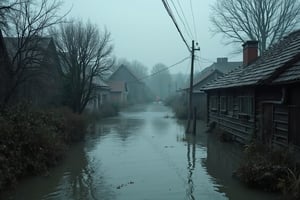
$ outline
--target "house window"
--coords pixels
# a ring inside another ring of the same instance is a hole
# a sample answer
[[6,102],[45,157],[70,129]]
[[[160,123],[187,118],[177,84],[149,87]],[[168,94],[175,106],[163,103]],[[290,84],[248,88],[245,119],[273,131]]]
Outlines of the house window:
[[227,99],[227,106],[228,112],[233,113],[234,107],[234,100],[233,96],[229,96]]
[[107,102],[108,101],[107,98],[107,94],[103,94],[102,97],[102,104]]
[[248,96],[243,96],[239,97],[239,114],[250,115],[252,115],[253,111],[253,98]]
[[222,113],[226,113],[227,111],[227,97],[225,96],[221,96],[220,99],[220,110]]
[[217,111],[218,109],[218,96],[211,96],[210,101],[210,109],[213,111]]

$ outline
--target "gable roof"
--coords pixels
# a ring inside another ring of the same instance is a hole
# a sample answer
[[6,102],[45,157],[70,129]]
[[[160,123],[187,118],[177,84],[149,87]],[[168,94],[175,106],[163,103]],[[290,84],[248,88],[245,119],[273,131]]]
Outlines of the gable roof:
[[221,77],[215,81],[207,84],[201,89],[206,90],[246,86],[250,86],[270,83],[271,79],[272,79],[296,62],[300,57],[300,29],[290,34],[264,52],[258,59],[251,64],[247,66],[242,66],[235,69],[231,72]]
[[114,72],[113,72],[109,78],[109,80],[113,80],[111,79],[122,69],[126,69],[124,70],[128,71],[129,74],[134,78],[137,83],[142,83],[137,77],[126,65],[122,64],[121,64],[118,69]]
[[[200,84],[204,81],[210,76],[215,73],[223,74],[227,73],[231,71],[237,67],[242,65],[242,62],[228,62],[228,59],[226,58],[217,58],[217,62],[215,62],[209,66],[204,69],[200,72],[194,77],[194,82],[193,87],[195,87],[199,84]],[[189,85],[182,89],[185,90],[189,89]]]
[[97,76],[97,78],[96,76],[93,80],[93,84],[94,84],[98,87],[104,89],[109,89],[109,87],[108,83],[105,82],[102,78]]
[[210,75],[214,73],[215,71],[219,71],[220,73],[225,74],[231,71],[237,67],[242,65],[242,62],[229,62],[228,63],[227,58],[217,58],[217,62],[215,62],[211,65],[203,70],[197,75],[196,74],[195,80],[195,84],[197,84],[205,79]]
[[300,81],[300,61],[292,65],[292,67],[291,67],[286,70],[281,74],[276,79],[272,81],[273,84],[286,83],[291,83],[296,81]]
[[[52,41],[52,38],[42,37],[43,38],[29,39],[32,41],[28,42],[28,45],[25,50],[25,52],[27,48],[30,52],[30,56],[34,57],[38,57],[42,55],[42,52],[46,50],[49,46]],[[4,42],[6,46],[8,54],[11,60],[18,52],[19,48],[19,44],[20,38],[14,37],[4,37]],[[28,52],[25,53],[28,54]]]

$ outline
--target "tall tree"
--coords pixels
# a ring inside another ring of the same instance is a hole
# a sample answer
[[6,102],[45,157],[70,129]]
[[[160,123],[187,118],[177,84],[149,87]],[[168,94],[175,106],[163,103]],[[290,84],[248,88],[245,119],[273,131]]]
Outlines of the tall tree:
[[94,94],[96,87],[95,83],[97,78],[103,76],[105,72],[113,66],[114,60],[112,56],[112,50],[113,48],[110,42],[110,33],[105,29],[102,33],[97,26],[89,22],[85,23],[78,21],[72,21],[69,23],[61,24],[60,27],[53,31],[55,35],[57,45],[62,62],[62,67],[61,72],[65,79],[68,90],[66,92],[69,106],[77,113],[82,113],[89,101],[94,98],[93,94]]
[[12,10],[13,12],[14,8],[17,4],[17,2],[16,1],[12,2],[8,0],[0,0],[0,29],[2,29],[5,33],[8,26],[8,15]]
[[14,50],[10,51],[11,63],[12,66],[7,66],[5,70],[7,75],[7,85],[3,104],[7,104],[12,96],[16,93],[18,87],[30,79],[34,76],[39,76],[37,69],[43,61],[43,57],[40,56],[41,50],[41,44],[44,38],[42,37],[48,28],[63,21],[64,16],[60,16],[57,14],[62,4],[62,2],[55,0],[16,0],[13,4],[13,10],[7,14],[7,22],[9,26],[9,34],[17,39],[10,45]]
[[226,44],[239,43],[239,44],[250,39],[259,41],[259,49],[261,53],[269,46],[293,30],[299,25],[300,9],[300,4],[299,0],[217,0],[215,4],[212,6],[211,21],[213,25],[212,31],[215,33],[222,33],[228,40]]

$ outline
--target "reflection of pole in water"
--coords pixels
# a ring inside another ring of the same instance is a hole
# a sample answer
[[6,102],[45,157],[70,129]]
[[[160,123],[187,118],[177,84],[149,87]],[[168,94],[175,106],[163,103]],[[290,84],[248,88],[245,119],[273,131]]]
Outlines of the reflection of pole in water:
[[[188,140],[187,148],[187,152],[188,170],[188,176],[187,178],[188,182],[187,195],[188,199],[196,200],[195,199],[193,192],[194,194],[194,185],[192,175],[193,177],[193,172],[195,168],[195,158],[196,154],[195,153],[196,147],[195,143],[195,139],[193,136],[192,141],[193,141],[192,146],[192,153],[191,150],[191,144],[188,138],[187,142]],[[191,153],[192,155],[192,162],[191,159]]]

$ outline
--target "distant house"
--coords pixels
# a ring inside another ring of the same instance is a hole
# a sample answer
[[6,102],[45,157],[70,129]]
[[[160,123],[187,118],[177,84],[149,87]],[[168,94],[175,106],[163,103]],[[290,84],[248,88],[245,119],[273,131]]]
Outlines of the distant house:
[[110,77],[108,81],[114,84],[123,84],[124,87],[125,85],[128,93],[127,96],[127,103],[131,104],[140,103],[146,102],[149,98],[150,91],[142,81],[140,81],[128,67],[124,65],[121,65]]
[[[215,62],[211,65],[203,70],[195,76],[194,80],[193,89],[193,107],[196,107],[198,112],[198,117],[203,120],[205,120],[207,115],[207,96],[204,92],[200,90],[204,85],[215,80],[219,77],[231,71],[235,68],[242,65],[242,62],[230,62],[229,63],[228,58],[224,57],[225,58],[217,58],[217,62]],[[189,88],[188,86],[187,88],[183,89],[183,95],[185,95],[185,103],[188,104]]]
[[239,67],[215,81],[204,86],[203,89],[208,95],[209,104],[208,123],[216,123],[218,127],[229,133],[236,139],[244,143],[248,142],[253,137],[257,138],[268,145],[277,146],[289,146],[300,147],[300,125],[299,121],[300,115],[300,30],[290,34],[276,44],[272,46],[259,57],[257,47],[259,42],[253,41],[249,41],[244,44],[243,66]]
[[110,101],[113,103],[121,105],[126,105],[128,102],[128,91],[126,82],[122,81],[111,81],[108,83],[110,90]]
[[93,83],[95,87],[94,93],[90,96],[92,96],[92,100],[88,103],[87,108],[88,109],[94,111],[98,111],[102,109],[103,107],[109,103],[110,103],[111,95],[110,90],[111,92],[111,89],[109,85],[103,80],[99,77],[96,77],[93,82]]
[[[7,84],[9,84],[8,75],[12,73],[10,69],[18,67],[16,65],[15,59],[22,58],[21,66],[26,63],[27,67],[21,69],[25,71],[17,72],[23,74],[17,77],[20,81],[11,99],[11,103],[24,102],[29,102],[35,106],[44,106],[57,105],[61,103],[62,81],[59,71],[60,64],[54,43],[52,38],[42,38],[30,39],[35,44],[28,44],[28,48],[22,52],[18,54],[19,39],[9,37],[1,38],[1,43],[4,44],[10,65],[6,68],[1,70],[1,83],[6,78]],[[11,86],[9,85],[5,85],[6,89]],[[8,91],[2,90],[3,94]]]

